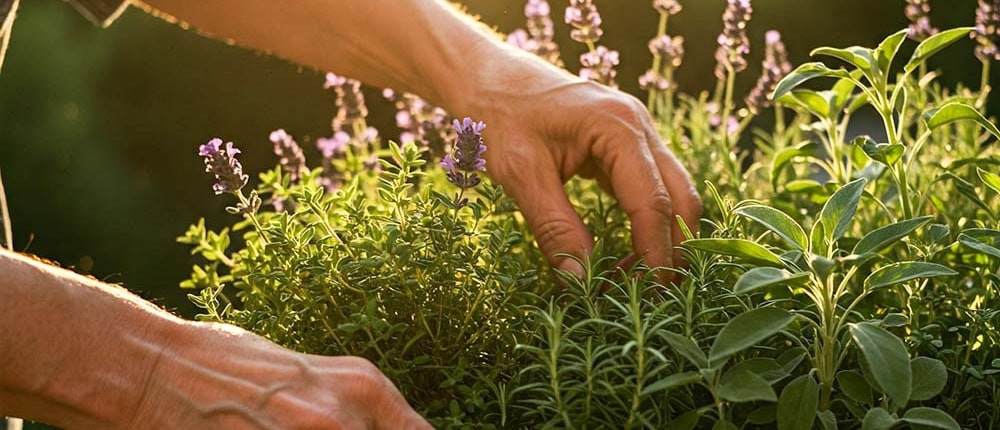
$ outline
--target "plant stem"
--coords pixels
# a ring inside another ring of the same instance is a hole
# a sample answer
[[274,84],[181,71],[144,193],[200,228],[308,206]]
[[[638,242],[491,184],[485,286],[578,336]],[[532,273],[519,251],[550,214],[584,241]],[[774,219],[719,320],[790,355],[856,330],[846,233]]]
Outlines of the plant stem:
[[[663,37],[666,33],[669,14],[665,13],[661,13],[656,38]],[[647,109],[652,113],[654,113],[655,102],[658,94],[658,92],[654,86],[650,88],[647,101]],[[660,71],[662,60],[660,55],[654,53],[653,57],[653,61],[651,69],[654,73],[659,73]]]
[[13,237],[12,228],[5,191],[3,183],[2,176],[0,176],[0,223],[2,223],[4,239],[1,245],[13,253]]
[[980,87],[980,95],[977,101],[976,107],[981,109],[981,108],[985,107],[985,103],[991,91],[990,81],[991,67],[991,61],[987,60],[982,60],[982,71]]

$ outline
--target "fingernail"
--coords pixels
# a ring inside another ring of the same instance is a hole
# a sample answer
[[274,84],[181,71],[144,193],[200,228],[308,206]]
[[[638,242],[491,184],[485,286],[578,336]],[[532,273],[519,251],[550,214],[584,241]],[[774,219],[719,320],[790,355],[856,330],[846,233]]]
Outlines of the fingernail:
[[581,264],[575,260],[566,258],[568,259],[565,259],[557,265],[556,269],[562,271],[567,272],[581,279],[584,278],[585,274],[584,270]]

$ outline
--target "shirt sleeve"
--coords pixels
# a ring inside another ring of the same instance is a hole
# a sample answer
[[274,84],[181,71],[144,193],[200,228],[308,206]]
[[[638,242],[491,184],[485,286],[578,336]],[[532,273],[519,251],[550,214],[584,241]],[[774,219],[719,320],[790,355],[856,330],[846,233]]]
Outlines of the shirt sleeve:
[[129,0],[68,0],[80,13],[97,25],[103,27],[107,27],[128,7]]

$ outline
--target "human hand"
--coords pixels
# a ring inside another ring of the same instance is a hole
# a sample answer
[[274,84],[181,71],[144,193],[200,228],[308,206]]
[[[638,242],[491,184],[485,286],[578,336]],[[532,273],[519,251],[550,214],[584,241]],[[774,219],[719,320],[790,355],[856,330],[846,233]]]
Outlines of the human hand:
[[[676,246],[684,239],[674,215],[678,215],[695,231],[701,211],[701,201],[685,169],[661,141],[645,106],[633,97],[605,86],[577,78],[526,55],[500,50],[490,43],[487,63],[480,67],[481,73],[463,92],[468,99],[454,102],[461,107],[456,113],[467,114],[487,123],[485,135],[489,149],[486,153],[488,173],[516,200],[535,235],[539,245],[554,267],[581,275],[581,267],[573,260],[560,255],[587,256],[593,247],[593,239],[564,193],[563,184],[574,175],[595,179],[618,200],[631,220],[634,251],[652,268],[671,267],[681,261]],[[660,279],[667,280],[671,277],[662,273]]]
[[217,324],[192,324],[172,343],[176,348],[164,349],[146,384],[140,403],[124,428],[293,429],[432,429],[430,425],[413,410],[394,386],[373,364],[361,358],[312,356],[289,351],[265,339],[234,327]]

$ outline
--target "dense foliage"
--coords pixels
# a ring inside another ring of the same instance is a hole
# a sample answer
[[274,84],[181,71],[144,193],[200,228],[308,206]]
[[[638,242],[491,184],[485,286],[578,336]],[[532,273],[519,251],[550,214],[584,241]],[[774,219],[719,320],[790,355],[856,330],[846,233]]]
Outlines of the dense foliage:
[[[482,164],[462,159],[482,150],[467,141],[470,121],[447,130],[446,114],[415,97],[387,92],[400,108],[401,145],[383,144],[364,122],[364,109],[353,82],[330,76],[342,111],[334,121],[334,137],[316,142],[325,155],[322,167],[308,170],[293,138],[282,131],[271,136],[282,165],[260,176],[260,186],[244,196],[239,170],[227,178],[219,166],[234,166],[236,153],[216,142],[201,154],[220,180],[215,189],[237,198],[230,212],[242,218],[230,229],[212,233],[200,222],[180,238],[206,260],[182,286],[198,290],[191,297],[209,320],[232,322],[294,349],[315,353],[360,355],[375,361],[437,427],[486,428],[865,428],[991,428],[1000,422],[1000,218],[1000,164],[996,144],[1000,131],[981,111],[988,94],[989,55],[978,55],[986,70],[979,89],[941,87],[926,60],[971,33],[983,44],[984,26],[938,31],[927,26],[924,2],[911,1],[914,28],[889,35],[877,48],[816,49],[833,64],[809,63],[791,70],[777,33],[769,33],[763,75],[743,108],[734,103],[734,76],[745,68],[750,0],[730,0],[717,54],[719,85],[714,94],[678,95],[671,79],[683,53],[683,39],[666,35],[668,18],[682,9],[675,0],[654,1],[661,18],[653,68],[641,78],[664,140],[704,183],[706,214],[699,233],[688,232],[682,283],[661,286],[637,267],[617,267],[629,241],[626,216],[592,183],[572,182],[566,186],[600,243],[581,278],[548,270],[514,204],[496,186],[475,176]],[[591,1],[573,0],[566,16],[577,40],[590,46],[580,75],[613,86],[618,54],[596,44],[603,32]],[[516,33],[510,41],[555,62],[547,2],[528,1],[529,31]],[[877,118],[883,136],[856,136],[852,117]],[[748,131],[751,120],[773,111],[775,127]],[[907,59],[901,52],[908,38],[920,41]],[[828,90],[802,89],[812,79]]]

